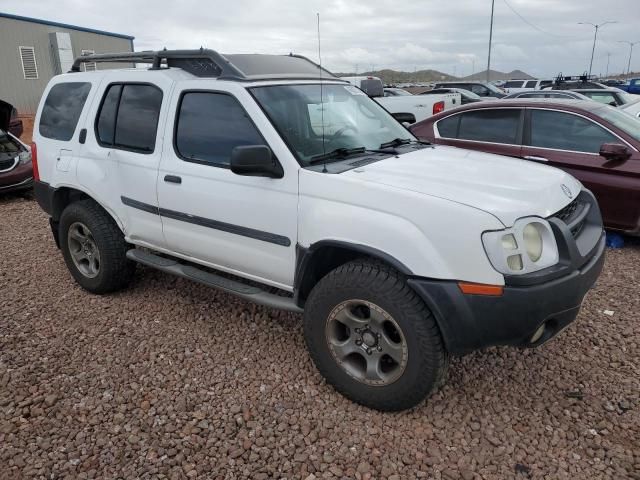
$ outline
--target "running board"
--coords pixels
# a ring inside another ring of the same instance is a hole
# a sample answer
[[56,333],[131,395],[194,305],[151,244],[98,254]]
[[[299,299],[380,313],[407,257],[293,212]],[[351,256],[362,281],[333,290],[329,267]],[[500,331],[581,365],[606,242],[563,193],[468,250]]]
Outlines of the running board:
[[295,304],[293,298],[280,296],[266,292],[262,289],[217,275],[191,265],[183,264],[171,258],[162,257],[136,248],[127,251],[126,257],[138,263],[184,278],[215,288],[219,289],[254,303],[277,309],[299,313],[304,310]]

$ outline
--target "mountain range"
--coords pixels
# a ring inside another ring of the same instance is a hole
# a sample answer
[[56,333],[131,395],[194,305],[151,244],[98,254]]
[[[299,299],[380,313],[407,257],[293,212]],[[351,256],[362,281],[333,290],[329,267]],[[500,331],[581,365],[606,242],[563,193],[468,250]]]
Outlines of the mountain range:
[[[406,72],[387,69],[382,70],[372,71],[357,73],[352,72],[344,73],[335,73],[336,76],[375,76],[381,78],[385,84],[412,83],[422,83],[438,81],[467,80],[486,81],[486,71],[476,73],[466,77],[457,77],[433,69],[421,70],[413,72]],[[530,79],[535,78],[520,70],[514,70],[510,72],[502,72],[495,70],[490,70],[490,81],[516,79]]]

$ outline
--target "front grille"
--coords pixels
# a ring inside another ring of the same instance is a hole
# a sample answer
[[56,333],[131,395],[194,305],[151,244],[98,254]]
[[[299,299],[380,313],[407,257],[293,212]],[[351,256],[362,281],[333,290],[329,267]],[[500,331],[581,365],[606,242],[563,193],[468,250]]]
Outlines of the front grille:
[[576,222],[588,205],[576,199],[552,216],[561,220],[568,226],[570,227],[571,233],[574,238],[578,237],[584,228],[586,220],[586,216],[582,214],[582,219]]
[[569,204],[565,207],[552,216],[558,218],[568,224],[574,216],[578,207],[578,200],[576,199]]
[[0,160],[0,171],[11,169],[14,166],[15,160],[14,158],[4,160]]

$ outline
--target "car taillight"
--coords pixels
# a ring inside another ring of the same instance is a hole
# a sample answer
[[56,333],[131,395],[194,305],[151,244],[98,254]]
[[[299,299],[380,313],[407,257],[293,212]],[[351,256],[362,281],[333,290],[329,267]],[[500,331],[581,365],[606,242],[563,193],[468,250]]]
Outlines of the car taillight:
[[33,174],[34,180],[39,181],[40,177],[39,178],[39,173],[37,155],[37,147],[35,142],[31,144],[31,155],[33,170]]
[[433,115],[437,114],[444,111],[445,109],[445,102],[443,101],[438,101],[440,102],[436,102],[433,106]]

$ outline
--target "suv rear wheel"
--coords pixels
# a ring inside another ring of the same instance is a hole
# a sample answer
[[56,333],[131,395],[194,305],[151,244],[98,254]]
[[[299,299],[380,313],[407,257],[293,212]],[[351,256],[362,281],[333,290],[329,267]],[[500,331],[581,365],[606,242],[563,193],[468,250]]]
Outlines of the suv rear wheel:
[[305,305],[304,324],[305,339],[312,358],[320,373],[343,395],[368,407],[386,411],[404,410],[418,404],[440,385],[445,376],[448,364],[448,355],[444,348],[439,330],[433,315],[424,303],[408,285],[400,273],[385,265],[360,259],[342,266],[329,273],[313,289]]
[[129,248],[120,229],[111,217],[97,204],[91,200],[81,200],[66,207],[61,216],[59,224],[59,235],[61,248],[66,264],[77,283],[90,292],[101,294],[115,291],[126,287],[134,275],[136,264],[126,258],[126,252]]

